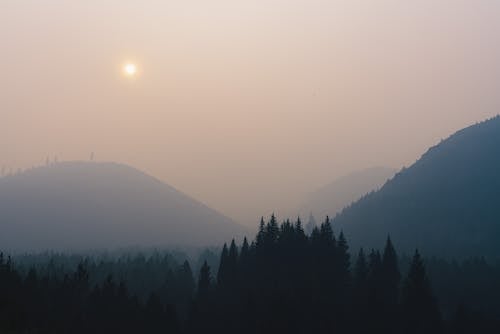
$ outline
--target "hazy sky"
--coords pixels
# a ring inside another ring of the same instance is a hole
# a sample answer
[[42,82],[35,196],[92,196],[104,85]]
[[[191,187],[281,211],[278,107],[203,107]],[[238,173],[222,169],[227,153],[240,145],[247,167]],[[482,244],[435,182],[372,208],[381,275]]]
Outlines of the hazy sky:
[[[362,0],[218,0],[134,1],[118,0],[52,1],[0,0],[0,165],[15,169],[43,164],[47,156],[58,156],[60,160],[87,160],[93,150],[97,160],[109,160],[127,163],[146,171],[239,221],[256,223],[259,215],[292,206],[304,193],[315,189],[350,171],[378,165],[396,167],[411,164],[429,147],[462,127],[500,112],[500,1],[490,0]],[[123,77],[122,68],[127,60],[137,64],[138,73],[134,79]]]

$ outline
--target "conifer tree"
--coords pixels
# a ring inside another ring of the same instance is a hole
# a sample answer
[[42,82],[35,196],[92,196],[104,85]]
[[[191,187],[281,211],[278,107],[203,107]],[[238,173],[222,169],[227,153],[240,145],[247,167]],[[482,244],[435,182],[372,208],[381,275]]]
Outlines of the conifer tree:
[[359,251],[353,270],[354,282],[353,304],[354,302],[353,325],[355,329],[355,333],[365,333],[371,332],[368,323],[372,305],[370,305],[369,294],[369,287],[368,283],[369,277],[369,272],[368,261],[362,247]]
[[337,252],[339,264],[341,271],[342,274],[349,274],[350,266],[350,256],[348,251],[349,247],[348,246],[347,241],[342,231],[340,232],[337,248]]
[[401,277],[400,270],[399,272],[398,258],[395,250],[391,241],[390,237],[388,237],[386,243],[382,259],[382,264],[381,269],[382,271],[383,297],[388,307],[394,308],[398,302],[399,296],[399,288]]
[[227,244],[225,243],[222,250],[219,265],[217,276],[217,282],[218,286],[223,287],[224,287],[227,282],[228,258],[228,251]]
[[186,259],[182,265],[180,269],[179,276],[179,280],[183,283],[181,287],[182,287],[184,295],[186,295],[190,296],[194,293],[195,283],[192,270],[190,265],[188,261]]
[[235,284],[237,279],[238,263],[238,250],[234,239],[233,239],[230,245],[230,246],[227,259],[226,267],[227,267],[226,271],[227,277],[227,283],[231,285]]
[[417,249],[410,265],[408,274],[403,284],[402,297],[403,325],[405,333],[438,333],[441,329],[441,318],[437,303],[432,291],[430,283],[426,271],[425,266]]
[[266,242],[270,247],[270,245],[274,245],[278,240],[279,236],[279,231],[280,231],[276,217],[274,213],[271,216],[270,220],[266,226]]
[[261,220],[260,220],[258,233],[256,237],[256,247],[261,248],[261,250],[264,245],[265,239],[265,227],[266,227],[263,216],[262,218],[261,216]]
[[377,281],[377,285],[380,278],[382,263],[381,255],[380,255],[379,251],[375,251],[373,248],[369,256],[369,271],[370,279],[373,280]]
[[206,300],[208,297],[212,278],[211,277],[210,267],[209,266],[206,260],[205,260],[203,265],[200,270],[200,273],[198,283],[198,288],[197,295],[199,300]]
[[247,262],[248,258],[250,255],[250,248],[246,237],[245,236],[241,247],[240,256],[240,261],[242,264],[242,265]]
[[320,240],[320,231],[318,227],[314,227],[312,231],[310,236],[310,240],[313,245],[315,245],[319,244]]
[[[294,234],[294,238],[297,246],[300,251],[301,249],[303,253],[305,251],[302,249],[305,245],[308,239],[301,222],[300,217],[298,217],[296,223],[295,222]],[[303,254],[304,253],[300,254],[303,255]]]
[[337,287],[337,294],[342,302],[346,302],[349,295],[349,291],[351,279],[350,270],[350,255],[348,251],[348,246],[347,241],[343,233],[341,231],[338,241],[335,254],[336,261],[335,279]]
[[295,224],[295,231],[299,234],[305,234],[304,227],[303,229],[302,223],[300,217],[297,217],[297,220]]
[[368,277],[369,272],[368,265],[365,254],[364,253],[363,248],[361,248],[358,254],[354,270],[354,273],[355,285],[357,289],[363,289],[366,284]]
[[321,224],[320,229],[320,235],[322,242],[323,245],[327,247],[335,247],[336,242],[335,239],[332,227],[328,216],[326,216],[325,222]]

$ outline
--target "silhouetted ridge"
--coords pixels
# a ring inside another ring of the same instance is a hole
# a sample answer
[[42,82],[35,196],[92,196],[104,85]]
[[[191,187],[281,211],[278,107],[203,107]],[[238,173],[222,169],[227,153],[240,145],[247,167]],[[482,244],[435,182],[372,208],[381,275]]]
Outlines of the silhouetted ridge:
[[304,201],[299,207],[297,211],[293,213],[293,216],[299,215],[302,217],[306,217],[312,213],[317,219],[322,219],[327,216],[334,216],[344,208],[364,195],[369,192],[378,189],[389,179],[394,176],[397,170],[387,167],[373,167],[353,172],[347,175],[343,176],[307,195]]
[[0,179],[0,226],[2,230],[0,242],[5,249],[29,250],[34,249],[68,249],[109,248],[135,246],[202,245],[216,243],[228,238],[242,235],[246,230],[221,214],[164,183],[129,166],[113,163],[75,162],[65,162],[37,168]]
[[467,256],[478,255],[494,257],[500,257],[500,118],[498,116],[459,131],[437,145],[431,148],[414,164],[398,173],[378,191],[370,193],[341,212],[334,220],[334,224],[343,228],[353,241],[369,245],[379,244],[389,232],[398,241],[402,249],[408,251],[417,247],[425,252],[443,256]]

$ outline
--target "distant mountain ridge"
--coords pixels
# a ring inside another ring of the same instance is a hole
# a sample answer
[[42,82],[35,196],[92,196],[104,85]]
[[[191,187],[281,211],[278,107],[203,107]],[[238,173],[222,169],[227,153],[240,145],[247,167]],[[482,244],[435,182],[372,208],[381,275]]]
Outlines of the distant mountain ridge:
[[0,248],[17,250],[68,249],[95,249],[140,246],[180,246],[217,245],[234,237],[240,237],[248,231],[221,214],[166,184],[129,166],[115,163],[80,162],[62,162],[48,166],[36,168],[0,179]]
[[341,177],[309,194],[305,199],[298,210],[298,215],[302,217],[308,217],[311,212],[316,219],[322,221],[327,215],[333,217],[345,207],[351,204],[369,192],[379,189],[387,180],[394,176],[397,170],[392,168],[379,166],[356,171]]
[[379,248],[389,233],[398,247],[409,252],[418,247],[429,254],[454,257],[471,256],[485,256],[500,259],[500,116],[491,119],[460,130],[439,144],[431,148],[414,164],[398,173],[379,190],[365,196],[342,211],[334,220],[337,229],[343,229],[355,243]]

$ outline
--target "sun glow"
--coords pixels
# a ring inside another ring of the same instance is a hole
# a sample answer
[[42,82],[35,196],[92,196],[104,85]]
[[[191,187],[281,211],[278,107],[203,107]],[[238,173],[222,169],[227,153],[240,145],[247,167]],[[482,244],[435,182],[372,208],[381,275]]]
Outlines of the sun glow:
[[132,77],[136,75],[137,73],[137,67],[135,64],[131,63],[126,63],[123,68],[124,74],[130,77]]

